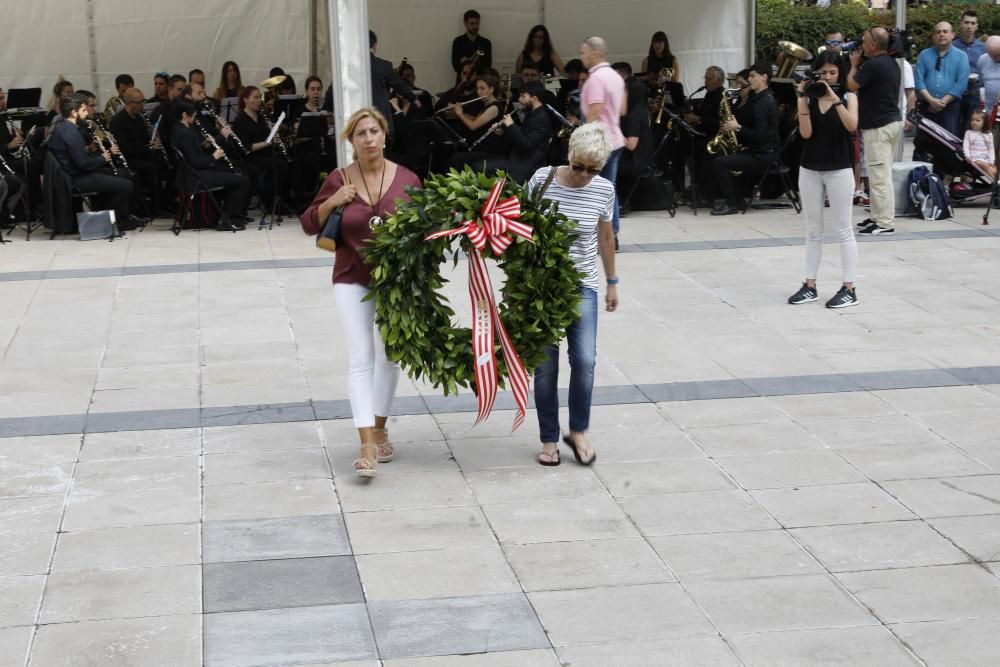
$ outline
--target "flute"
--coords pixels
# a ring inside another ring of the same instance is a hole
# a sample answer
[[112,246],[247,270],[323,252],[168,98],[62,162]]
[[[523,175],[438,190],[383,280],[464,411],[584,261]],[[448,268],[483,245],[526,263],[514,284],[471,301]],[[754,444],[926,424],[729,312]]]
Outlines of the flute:
[[[462,106],[485,99],[485,96],[481,96],[464,102],[457,103],[459,107]],[[450,105],[438,110],[435,114],[443,113],[449,111],[453,105]]]

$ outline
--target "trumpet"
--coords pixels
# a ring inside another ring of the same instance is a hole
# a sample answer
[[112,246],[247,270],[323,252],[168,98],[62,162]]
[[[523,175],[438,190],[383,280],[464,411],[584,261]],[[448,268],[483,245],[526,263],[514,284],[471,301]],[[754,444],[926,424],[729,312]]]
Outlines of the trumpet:
[[[216,150],[221,150],[213,136],[199,124],[194,124],[207,142]],[[235,168],[232,162],[223,150],[221,158],[227,166],[230,171],[235,171]]]

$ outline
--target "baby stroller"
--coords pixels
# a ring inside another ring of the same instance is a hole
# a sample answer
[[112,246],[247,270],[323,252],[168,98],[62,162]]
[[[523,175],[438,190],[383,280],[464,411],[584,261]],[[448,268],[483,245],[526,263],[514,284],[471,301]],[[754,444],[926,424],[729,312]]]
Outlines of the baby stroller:
[[[930,154],[936,171],[955,177],[966,177],[972,179],[972,183],[953,182],[948,190],[954,206],[989,200],[991,208],[1000,208],[1000,198],[995,181],[977,165],[967,161],[963,151],[963,141],[946,130],[938,124],[914,111],[909,114],[908,118],[916,127],[918,131],[914,140],[915,147]],[[988,224],[989,209],[983,219],[984,224]]]

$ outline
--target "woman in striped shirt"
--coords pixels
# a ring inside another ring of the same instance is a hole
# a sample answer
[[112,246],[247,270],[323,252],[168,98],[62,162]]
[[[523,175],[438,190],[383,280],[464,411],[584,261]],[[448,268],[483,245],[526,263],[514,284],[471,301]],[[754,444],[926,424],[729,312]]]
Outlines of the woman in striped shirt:
[[[529,181],[527,190],[532,191],[548,183],[544,197],[558,204],[558,211],[578,225],[570,254],[577,268],[584,276],[579,286],[582,298],[579,318],[568,327],[566,333],[570,366],[569,399],[569,434],[562,439],[573,451],[577,462],[590,466],[597,457],[586,436],[589,423],[595,366],[599,280],[596,262],[599,254],[607,282],[605,304],[608,312],[615,312],[618,304],[614,241],[612,221],[615,192],[613,184],[599,175],[613,149],[609,133],[601,123],[588,123],[574,131],[569,142],[569,166],[540,168]],[[546,351],[549,358],[535,370],[535,402],[543,448],[537,459],[542,465],[553,466],[560,464],[559,443],[560,434],[558,390],[559,346],[551,346]]]

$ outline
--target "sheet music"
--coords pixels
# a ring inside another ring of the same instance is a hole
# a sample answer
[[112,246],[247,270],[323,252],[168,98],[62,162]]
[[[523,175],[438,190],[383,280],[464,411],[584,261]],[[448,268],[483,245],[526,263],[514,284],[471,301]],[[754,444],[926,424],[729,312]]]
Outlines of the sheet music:
[[155,143],[157,137],[158,131],[159,126],[162,119],[162,116],[157,119],[157,120],[153,127],[153,130],[150,141],[150,144]]

